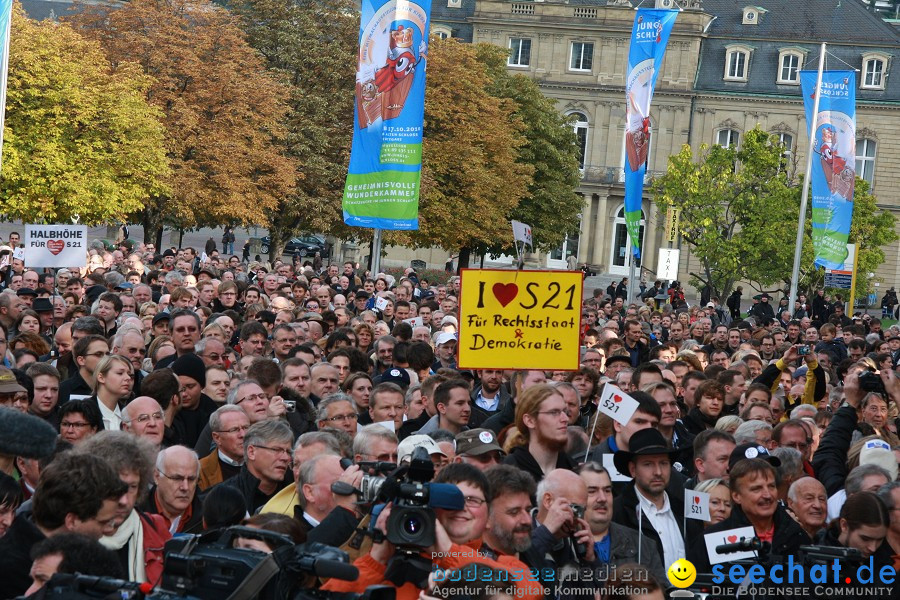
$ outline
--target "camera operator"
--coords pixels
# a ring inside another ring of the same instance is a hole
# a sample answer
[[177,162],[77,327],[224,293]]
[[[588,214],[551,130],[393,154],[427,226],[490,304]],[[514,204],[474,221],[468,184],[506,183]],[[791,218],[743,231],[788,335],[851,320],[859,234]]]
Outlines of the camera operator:
[[640,553],[641,560],[651,573],[662,581],[666,579],[665,568],[662,563],[656,542],[644,535],[639,540],[639,532],[613,521],[613,494],[612,485],[608,471],[596,462],[589,462],[579,466],[578,473],[587,486],[588,496],[585,513],[585,519],[589,524],[593,537],[594,550],[600,562],[614,566],[637,562]]
[[34,545],[46,538],[63,533],[81,533],[95,540],[114,533],[118,525],[117,513],[119,500],[127,493],[127,488],[112,467],[98,457],[70,452],[58,456],[43,470],[32,500],[32,511],[19,513],[0,542],[0,598],[12,598],[22,594],[29,586],[30,551]]
[[549,472],[543,480],[538,483],[536,495],[538,507],[533,520],[532,546],[525,554],[525,562],[536,568],[551,568],[570,571],[574,568],[585,566],[600,566],[594,551],[593,538],[589,524],[583,519],[584,509],[588,499],[587,486],[579,476],[567,469],[556,469]]
[[290,479],[289,475],[292,453],[293,433],[289,425],[280,420],[266,420],[252,425],[246,434],[243,442],[244,454],[244,463],[238,475],[220,484],[234,487],[241,491],[250,513],[254,514],[280,491]]
[[261,513],[278,513],[294,518],[306,534],[307,541],[319,542],[334,546],[341,546],[350,538],[358,524],[360,516],[353,495],[345,496],[332,493],[331,485],[337,481],[343,481],[358,489],[363,475],[357,465],[352,465],[345,470],[340,463],[341,457],[333,454],[322,454],[305,460],[298,468],[296,485],[289,486],[280,492],[262,508]]
[[[731,516],[724,521],[705,529],[705,535],[751,525],[761,541],[770,543],[773,560],[780,560],[791,555],[796,556],[800,546],[810,544],[810,537],[778,502],[774,460],[758,447],[743,445],[737,447],[732,455],[729,485],[731,489],[733,503]],[[695,543],[688,546],[688,560],[693,563],[698,573],[711,573],[711,567],[705,544]]]
[[53,576],[58,573],[109,577],[121,579],[127,576],[115,553],[89,537],[74,533],[64,533],[46,539],[36,544],[31,551],[32,564],[29,575],[32,582],[30,587],[23,594],[29,597],[39,592]]
[[200,464],[195,452],[184,446],[172,446],[158,452],[155,468],[155,485],[150,491],[149,497],[139,508],[145,512],[163,516],[171,533],[199,533],[202,526],[202,504],[196,493],[200,470]]

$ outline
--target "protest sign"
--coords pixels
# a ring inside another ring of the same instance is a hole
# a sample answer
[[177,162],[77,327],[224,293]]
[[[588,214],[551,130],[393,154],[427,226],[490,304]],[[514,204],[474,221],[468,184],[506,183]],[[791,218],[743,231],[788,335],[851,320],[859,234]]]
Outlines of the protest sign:
[[87,263],[87,226],[81,225],[44,225],[30,224],[25,226],[24,245],[24,258],[26,267],[31,268],[51,267],[55,268],[70,267],[85,267]]
[[639,403],[629,395],[614,385],[607,383],[603,388],[598,405],[600,412],[609,416],[622,425],[627,425],[635,411],[637,410]]
[[577,271],[525,271],[464,269],[461,274],[459,350],[458,365],[464,369],[515,369],[576,370],[579,366],[581,305],[583,290],[583,274]]

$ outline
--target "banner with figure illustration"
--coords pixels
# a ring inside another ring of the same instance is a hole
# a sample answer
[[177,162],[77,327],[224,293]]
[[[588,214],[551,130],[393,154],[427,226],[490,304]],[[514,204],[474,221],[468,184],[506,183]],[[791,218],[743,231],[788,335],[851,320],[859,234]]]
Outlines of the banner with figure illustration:
[[351,226],[395,230],[418,230],[418,203],[419,199],[426,67],[431,0],[363,0],[356,81],[354,128],[350,164],[343,197],[344,222]]
[[0,162],[2,162],[2,147],[5,118],[5,113],[9,57],[12,13],[13,0],[0,0],[0,50],[2,50],[2,56],[0,56]]
[[644,180],[650,144],[650,123],[649,110],[658,73],[678,11],[672,10],[638,9],[635,17],[630,44],[626,77],[625,186],[625,218],[634,256],[639,259],[641,255],[640,225]]
[[812,234],[815,253],[815,265],[827,269],[841,269],[848,255],[847,248],[853,210],[853,198],[855,179],[855,152],[856,148],[855,119],[855,71],[823,71],[819,111],[812,127],[817,71],[801,71],[800,76],[809,136],[815,135],[811,176],[812,216]]

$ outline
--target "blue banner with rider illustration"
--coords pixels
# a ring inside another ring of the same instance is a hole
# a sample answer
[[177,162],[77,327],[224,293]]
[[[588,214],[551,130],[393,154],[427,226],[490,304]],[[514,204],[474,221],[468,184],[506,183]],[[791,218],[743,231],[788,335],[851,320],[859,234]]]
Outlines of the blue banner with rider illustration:
[[856,125],[855,116],[855,71],[824,71],[817,117],[813,126],[813,117],[817,71],[800,71],[800,77],[809,135],[815,135],[811,176],[812,216],[812,232],[816,267],[841,270],[848,255],[847,247],[852,219],[855,178]]
[[651,133],[649,111],[659,69],[663,59],[669,37],[679,11],[672,10],[638,9],[635,17],[630,44],[626,77],[626,121],[625,144],[626,150],[625,171],[625,210],[626,224],[634,256],[639,259],[641,255],[640,225],[644,180],[650,144]]
[[427,49],[431,0],[363,0],[361,10],[360,44],[356,82],[354,127],[350,164],[343,197],[343,215],[346,225],[393,230],[418,230],[418,203],[419,199]]

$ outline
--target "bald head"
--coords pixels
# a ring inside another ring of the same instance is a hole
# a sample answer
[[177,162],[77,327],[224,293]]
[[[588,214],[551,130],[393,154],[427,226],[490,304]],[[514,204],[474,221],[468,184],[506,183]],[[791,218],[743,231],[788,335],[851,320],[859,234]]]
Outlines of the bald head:
[[123,423],[123,429],[139,437],[143,437],[149,440],[156,446],[161,445],[165,431],[164,413],[162,408],[156,400],[148,396],[140,396],[129,403],[122,411]]
[[572,503],[584,506],[587,502],[587,486],[583,479],[572,471],[565,469],[556,469],[549,472],[542,481],[538,484],[537,497],[542,509],[558,498],[564,498]]
[[818,493],[827,494],[824,485],[818,480],[812,477],[807,476],[796,480],[791,485],[788,491],[788,499],[792,501],[797,501],[797,499],[806,494],[813,493]]

